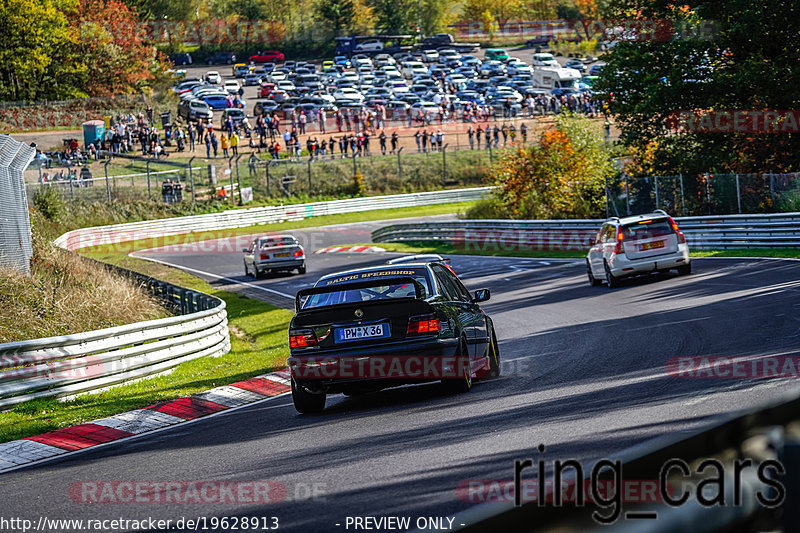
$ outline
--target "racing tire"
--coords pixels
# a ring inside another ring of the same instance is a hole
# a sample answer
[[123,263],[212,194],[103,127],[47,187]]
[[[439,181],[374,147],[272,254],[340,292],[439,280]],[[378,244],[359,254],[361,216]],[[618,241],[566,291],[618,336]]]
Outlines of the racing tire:
[[619,282],[618,278],[614,277],[610,270],[607,263],[604,263],[606,278],[606,282],[609,288],[615,288],[619,287]]
[[595,278],[592,272],[590,264],[588,260],[587,260],[586,264],[587,268],[587,273],[589,284],[593,287],[598,286],[602,284],[602,280]]
[[244,263],[244,267],[245,277],[249,277],[250,275],[250,273],[247,265],[245,261]]
[[472,379],[469,359],[466,342],[463,338],[455,357],[457,360],[466,359],[466,361],[458,363],[458,367],[462,369],[462,375],[458,378],[448,378],[441,380],[447,391],[454,394],[465,393],[470,391],[472,387]]
[[691,274],[691,263],[684,265],[677,268],[677,271],[679,275],[687,275]]
[[291,381],[291,390],[294,407],[300,414],[315,414],[323,411],[326,403],[326,394],[313,394],[307,391],[301,386],[297,385],[293,378]]
[[495,378],[500,377],[501,373],[500,354],[495,332],[493,327],[491,333],[491,339],[489,347],[490,367],[488,378]]
[[297,269],[298,274],[305,274],[306,272],[306,266],[304,263],[302,266]]
[[254,264],[253,276],[255,279],[259,279],[261,277],[261,273],[255,265]]

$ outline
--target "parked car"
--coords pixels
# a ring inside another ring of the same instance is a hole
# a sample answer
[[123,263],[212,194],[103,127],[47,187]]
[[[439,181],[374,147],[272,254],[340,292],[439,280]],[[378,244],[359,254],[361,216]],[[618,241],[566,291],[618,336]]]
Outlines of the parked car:
[[485,60],[490,60],[505,61],[509,56],[504,49],[496,48],[488,48],[485,52]]
[[285,60],[284,54],[278,51],[265,51],[263,52],[259,52],[249,57],[249,61],[252,63],[281,62]]
[[242,122],[247,117],[243,109],[237,108],[227,108],[222,111],[220,122],[220,128],[224,128],[226,121],[230,117],[234,124],[238,124]]
[[206,81],[211,84],[220,84],[222,81],[222,77],[218,71],[207,71],[205,77]]
[[236,56],[233,52],[229,52],[221,51],[223,52],[218,52],[210,56],[205,60],[208,65],[219,64],[234,64],[236,61]]
[[190,54],[186,53],[178,53],[169,55],[169,59],[175,66],[184,65],[192,65],[192,59]]
[[213,120],[213,111],[209,105],[203,101],[198,99],[183,99],[178,105],[178,116],[187,121],[193,121],[201,119],[206,120]]

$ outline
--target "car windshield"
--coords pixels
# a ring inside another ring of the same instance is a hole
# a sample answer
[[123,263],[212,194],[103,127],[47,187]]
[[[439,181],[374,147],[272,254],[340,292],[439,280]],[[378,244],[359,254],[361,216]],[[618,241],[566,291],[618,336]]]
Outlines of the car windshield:
[[668,219],[656,219],[652,220],[648,220],[626,225],[622,227],[623,232],[625,239],[630,238],[634,240],[644,239],[672,234],[673,230]]

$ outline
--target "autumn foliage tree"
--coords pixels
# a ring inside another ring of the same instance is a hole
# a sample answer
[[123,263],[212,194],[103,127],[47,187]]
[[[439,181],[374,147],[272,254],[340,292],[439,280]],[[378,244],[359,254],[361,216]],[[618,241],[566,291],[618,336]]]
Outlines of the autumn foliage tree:
[[512,152],[502,157],[487,179],[498,187],[490,198],[478,204],[468,215],[474,218],[542,219],[553,218],[594,218],[604,215],[604,195],[605,179],[615,171],[599,133],[594,131],[586,119],[564,115],[559,118],[555,127],[542,132],[537,145],[516,147]]
[[133,91],[143,83],[151,79],[158,66],[154,49],[146,43],[147,35],[141,24],[138,24],[135,12],[120,0],[81,0],[76,14],[72,22],[80,32],[79,49],[80,55],[88,70],[88,77],[86,91],[90,96],[105,96]]

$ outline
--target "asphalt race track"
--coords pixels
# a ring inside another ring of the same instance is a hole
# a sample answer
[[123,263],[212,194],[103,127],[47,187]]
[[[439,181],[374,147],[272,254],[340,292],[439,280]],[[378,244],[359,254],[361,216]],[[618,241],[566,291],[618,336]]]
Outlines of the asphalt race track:
[[[449,516],[474,505],[457,499],[456,488],[460,481],[474,479],[511,480],[514,458],[579,459],[587,465],[650,439],[694,429],[727,412],[756,406],[798,388],[797,380],[676,378],[667,375],[666,362],[674,356],[753,356],[796,353],[800,347],[800,262],[775,260],[696,259],[692,276],[660,275],[627,281],[618,289],[588,286],[583,262],[453,256],[451,264],[470,289],[488,287],[493,297],[483,306],[496,323],[504,374],[500,379],[478,383],[468,395],[446,396],[437,384],[407,387],[354,398],[329,396],[326,412],[318,416],[298,416],[289,396],[268,400],[134,440],[126,441],[0,476],[0,498],[4,516],[96,519],[145,517],[172,518],[207,516],[277,516],[283,531],[344,531],[347,516]],[[278,480],[289,491],[285,501],[268,505],[124,504],[81,504],[70,501],[70,484],[88,480],[188,481],[193,480]],[[213,282],[290,308],[289,296],[327,272],[386,261],[387,254],[309,254],[306,276],[277,275],[258,280],[244,277],[240,252],[170,253],[151,251],[147,256],[200,271]],[[380,222],[292,232],[311,250],[334,244],[368,241],[369,232]],[[317,484],[318,497],[307,500],[310,484]],[[541,442],[547,447],[543,454],[535,449]]]

